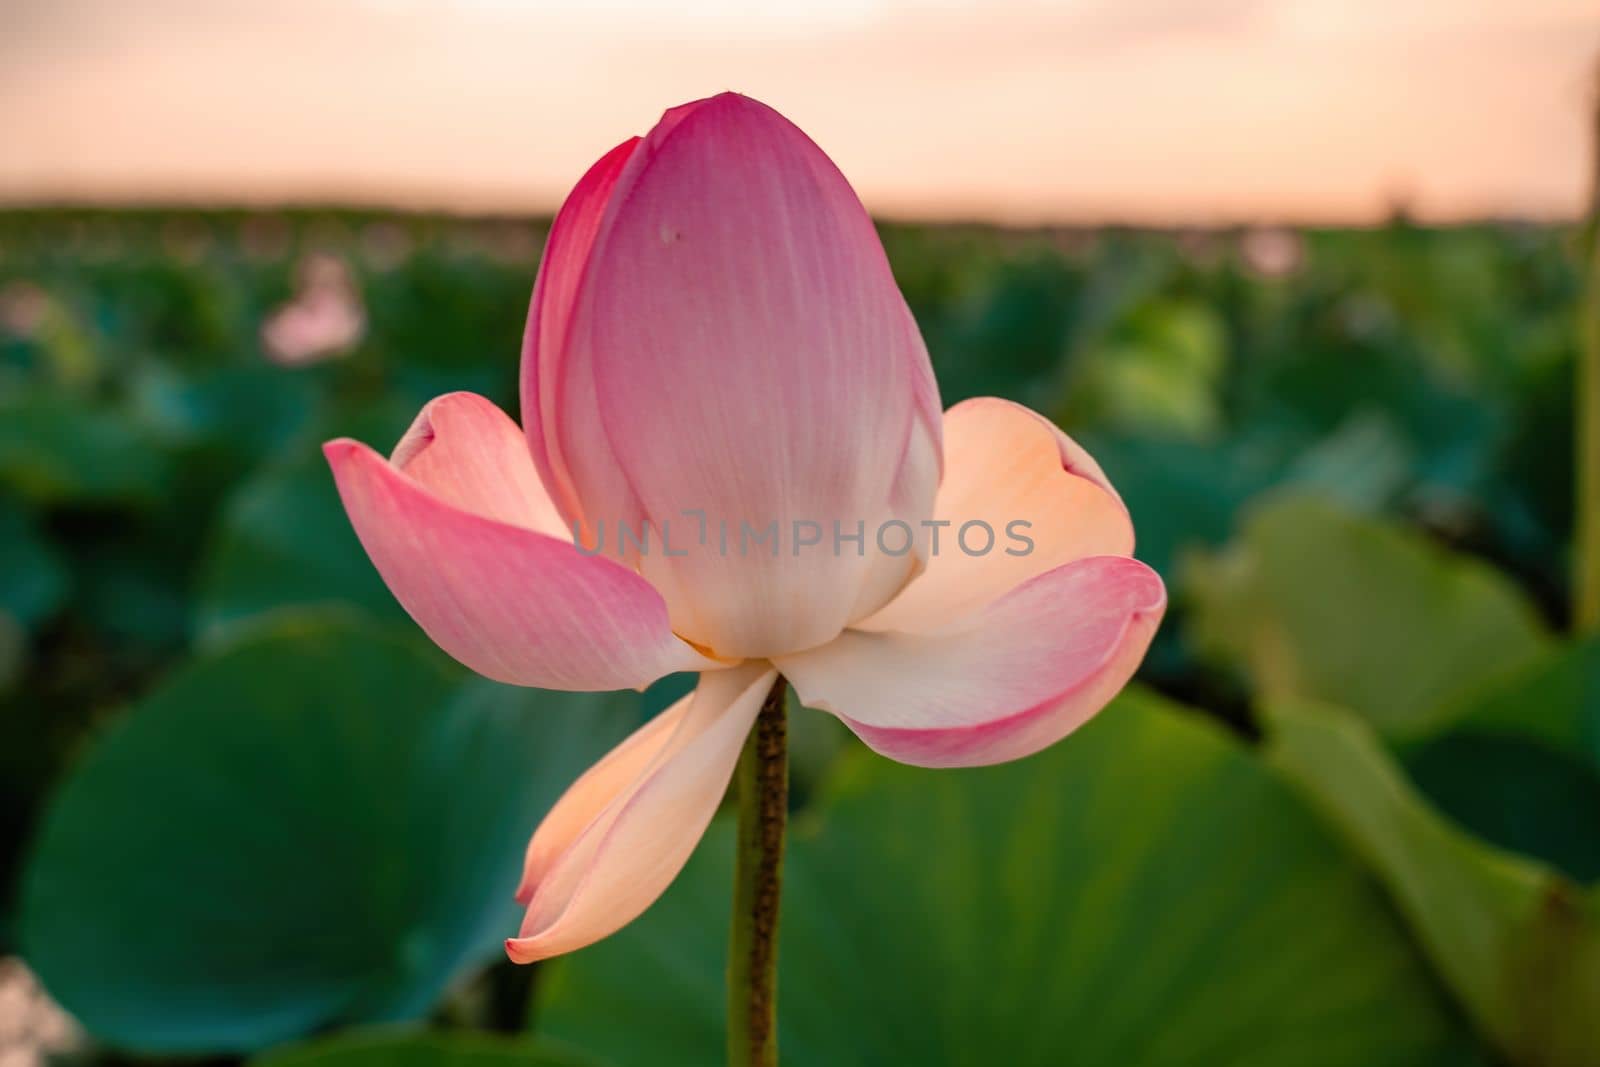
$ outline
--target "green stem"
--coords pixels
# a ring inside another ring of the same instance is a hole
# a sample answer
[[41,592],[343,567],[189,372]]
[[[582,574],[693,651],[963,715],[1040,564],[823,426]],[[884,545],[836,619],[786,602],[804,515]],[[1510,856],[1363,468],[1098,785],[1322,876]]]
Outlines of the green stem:
[[776,989],[779,910],[787,810],[788,774],[786,703],[787,682],[780,675],[768,694],[744,748],[735,773],[738,813],[734,888],[727,977],[727,1060],[729,1067],[777,1067]]
[[1576,504],[1574,625],[1579,635],[1600,631],[1600,77],[1596,79],[1592,133],[1594,158],[1587,237],[1588,267],[1587,283],[1580,308],[1581,346],[1577,376],[1577,491]]
[[1596,231],[1590,234],[1587,288],[1582,307],[1582,348],[1577,377],[1577,498],[1575,627],[1580,634],[1600,631],[1600,220],[1596,220]]

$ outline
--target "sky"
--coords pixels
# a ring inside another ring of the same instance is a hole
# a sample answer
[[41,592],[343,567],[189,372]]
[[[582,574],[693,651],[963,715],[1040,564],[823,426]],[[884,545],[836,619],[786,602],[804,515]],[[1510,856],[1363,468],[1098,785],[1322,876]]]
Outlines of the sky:
[[1589,198],[1600,52],[1600,0],[723,0],[550,2],[522,0],[0,0],[0,202],[62,201],[345,202],[493,212],[549,211],[594,158],[677,103],[731,88],[763,99],[796,120],[839,164],[872,209],[887,216],[1079,223],[1371,222],[1402,204],[1421,218],[1576,217]]

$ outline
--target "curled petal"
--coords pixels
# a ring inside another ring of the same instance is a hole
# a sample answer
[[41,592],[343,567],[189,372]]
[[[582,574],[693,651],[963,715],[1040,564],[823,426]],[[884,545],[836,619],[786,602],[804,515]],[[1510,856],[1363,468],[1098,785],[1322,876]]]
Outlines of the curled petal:
[[494,403],[476,394],[461,392],[441,396],[426,404],[391,454],[390,463],[446,503],[473,514],[524,527],[570,542],[572,536],[530,461],[523,435],[514,422]]
[[1028,580],[1071,561],[1095,555],[1131,555],[1135,536],[1128,512],[1092,457],[1050,422],[1022,405],[995,398],[976,398],[951,407],[944,420],[944,475],[934,506],[936,542],[925,571],[883,609],[855,626],[868,630],[921,630],[939,626],[977,609]]
[[453,396],[431,404],[395,452],[402,469],[358,442],[340,438],[323,446],[353,527],[392,593],[438,645],[473,670],[505,683],[573,690],[605,690],[641,686],[673,671],[718,668],[671,632],[663,600],[645,580],[611,560],[582,555],[569,539],[537,531],[550,516],[524,443],[508,418],[485,400]]
[[1143,563],[1124,557],[1099,556],[1076,560],[1034,578],[960,621],[918,633],[848,631],[824,647],[775,661],[805,704],[835,713],[872,749],[901,762],[932,767],[984,765],[1023,757],[1056,742],[1094,716],[1133,676],[1165,611],[1166,595],[1160,578]]
[[777,674],[768,664],[748,664],[703,676],[695,692],[635,734],[573,786],[534,835],[520,897],[529,904],[519,936],[505,943],[512,961],[526,963],[573,951],[611,934],[641,914],[663,892],[685,864],[713,816],[731,778],[744,741]]
[[557,437],[588,521],[650,526],[654,543],[636,562],[666,599],[677,631],[731,659],[818,645],[887,601],[918,567],[915,555],[880,552],[874,534],[891,518],[917,525],[931,509],[940,463],[937,393],[925,347],[897,287],[870,219],[841,173],[805,135],[774,111],[746,97],[726,94],[672,111],[632,152],[618,177],[574,300],[556,385]]

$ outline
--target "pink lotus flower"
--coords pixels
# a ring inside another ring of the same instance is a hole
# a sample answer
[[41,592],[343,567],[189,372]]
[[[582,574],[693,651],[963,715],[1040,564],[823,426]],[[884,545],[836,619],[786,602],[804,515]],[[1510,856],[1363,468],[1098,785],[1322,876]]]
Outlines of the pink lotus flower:
[[299,266],[299,289],[294,298],[277,309],[263,323],[261,330],[263,345],[271,362],[284,366],[302,366],[348,354],[362,338],[366,325],[365,311],[354,279],[343,261],[324,252],[306,257]]
[[647,909],[681,869],[716,810],[761,703],[781,671],[806,705],[836,714],[872,749],[900,761],[935,768],[1019,759],[1063,738],[1100,710],[1135,672],[1166,606],[1159,577],[1130,556],[1135,538],[1127,511],[1094,460],[1046,419],[1003,399],[973,399],[942,413],[927,353],[865,210],[833,163],[791,123],[755,100],[727,94],[670,110],[649,134],[613,148],[580,180],[556,219],[536,284],[524,343],[521,430],[489,400],[458,392],[428,403],[388,460],[354,440],[331,441],[325,449],[356,532],[396,597],[441,647],[474,670],[502,682],[575,691],[643,687],[672,671],[702,672],[695,692],[641,728],[571,786],[532,837],[520,897],[529,910],[509,955],[522,963],[570,951],[609,935]]

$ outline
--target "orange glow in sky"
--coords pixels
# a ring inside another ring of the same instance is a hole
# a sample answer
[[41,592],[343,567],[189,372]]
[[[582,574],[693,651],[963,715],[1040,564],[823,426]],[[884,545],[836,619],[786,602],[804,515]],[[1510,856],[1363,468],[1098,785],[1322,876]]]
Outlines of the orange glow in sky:
[[797,120],[839,163],[874,210],[893,215],[1048,221],[1214,222],[1259,219],[1371,221],[1401,200],[1426,219],[1490,214],[1573,217],[1588,194],[1595,71],[1600,61],[1600,2],[1580,0],[849,0],[558,3],[521,0],[4,0],[0,15],[0,200],[332,200],[477,210],[548,210],[594,158],[673,104],[730,87],[764,99]]

